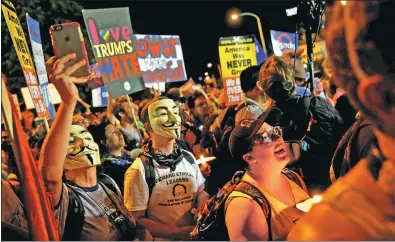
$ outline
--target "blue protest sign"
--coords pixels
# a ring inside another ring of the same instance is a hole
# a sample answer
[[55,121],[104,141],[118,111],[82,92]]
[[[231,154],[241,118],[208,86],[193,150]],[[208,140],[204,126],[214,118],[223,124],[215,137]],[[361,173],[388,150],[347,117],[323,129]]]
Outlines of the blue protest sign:
[[263,48],[255,36],[254,35],[254,40],[256,47],[257,63],[259,65],[263,63],[267,58],[267,54],[264,52]]
[[271,30],[271,39],[272,43],[273,51],[276,56],[281,56],[285,51],[290,50],[295,50],[295,49],[298,45],[298,38],[297,34],[293,33],[279,31]]
[[46,70],[43,50],[42,46],[41,41],[40,29],[39,22],[32,18],[26,13],[28,29],[31,42],[32,50],[36,69],[40,85],[41,92],[44,100],[44,102],[48,109],[50,113],[50,118],[55,118],[55,110],[54,106],[51,101],[48,89],[48,78]]
[[95,107],[100,107],[107,106],[108,104],[108,92],[106,86],[102,86],[94,89],[92,89],[92,106]]

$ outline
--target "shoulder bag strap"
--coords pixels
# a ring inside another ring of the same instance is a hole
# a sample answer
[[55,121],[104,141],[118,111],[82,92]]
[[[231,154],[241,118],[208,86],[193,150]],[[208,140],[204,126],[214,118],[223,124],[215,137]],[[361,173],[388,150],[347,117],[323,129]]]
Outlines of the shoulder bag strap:
[[155,185],[155,178],[154,165],[152,160],[153,159],[142,154],[139,157],[141,160],[143,164],[145,173],[145,179],[148,185],[149,191],[149,197],[151,196],[153,189]]
[[254,201],[258,203],[265,215],[268,226],[269,236],[268,240],[272,240],[271,221],[271,209],[269,201],[267,199],[257,187],[250,183],[245,181],[241,181],[237,186],[234,191],[237,191],[247,195],[251,197]]
[[63,232],[62,241],[77,241],[81,240],[81,233],[83,228],[84,222],[84,216],[85,212],[83,204],[80,198],[70,186],[67,186],[68,190],[68,204],[67,215]]

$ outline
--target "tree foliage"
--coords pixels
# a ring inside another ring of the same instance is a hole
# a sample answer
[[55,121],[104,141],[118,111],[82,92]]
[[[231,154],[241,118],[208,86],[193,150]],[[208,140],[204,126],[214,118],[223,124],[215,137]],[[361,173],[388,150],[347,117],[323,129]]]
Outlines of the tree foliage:
[[[88,36],[85,27],[81,11],[83,7],[75,1],[69,0],[62,1],[54,0],[47,1],[33,0],[20,0],[14,1],[14,5],[25,34],[25,37],[28,43],[29,48],[31,49],[26,19],[26,12],[33,18],[40,22],[40,29],[43,48],[46,59],[53,55],[53,51],[49,33],[49,28],[51,25],[69,22],[79,22],[83,33],[88,54],[91,63],[94,62],[94,56],[92,52]],[[7,77],[7,84],[8,88],[11,93],[17,93],[19,98],[21,99],[20,88],[26,86],[26,81],[24,80],[22,70],[5,21],[2,14],[2,23],[1,30],[3,39],[2,44],[2,60],[1,65],[2,71]],[[81,98],[86,100],[90,95],[90,89],[85,85],[81,85],[79,88]]]

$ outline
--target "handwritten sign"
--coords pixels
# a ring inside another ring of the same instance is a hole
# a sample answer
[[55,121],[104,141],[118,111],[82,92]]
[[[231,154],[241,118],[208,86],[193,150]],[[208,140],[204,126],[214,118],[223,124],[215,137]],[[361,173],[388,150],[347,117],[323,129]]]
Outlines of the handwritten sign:
[[36,110],[39,117],[48,117],[50,113],[47,108],[41,94],[40,87],[37,78],[37,76],[30,53],[28,47],[24,33],[17,14],[14,7],[12,3],[8,1],[2,1],[2,11],[4,15],[17,55],[22,68],[23,73],[32,98]]
[[33,55],[35,64],[41,89],[42,95],[44,99],[45,104],[48,109],[50,113],[50,118],[55,118],[55,109],[53,105],[50,100],[50,95],[48,89],[48,78],[45,65],[45,61],[44,56],[41,40],[40,29],[39,22],[31,17],[26,12],[27,23]]
[[101,72],[101,77],[106,85],[111,98],[114,98],[143,90],[145,88],[141,73],[137,56],[132,43],[133,34],[130,19],[129,8],[111,8],[107,9],[82,10],[83,15],[95,57],[100,68],[111,63],[112,74]]
[[243,101],[244,94],[240,85],[240,73],[248,67],[253,65],[257,65],[256,47],[255,45],[254,38],[251,34],[251,36],[223,37],[219,39],[219,51],[221,70],[223,83],[226,96],[226,104],[229,105],[237,104]]
[[145,83],[156,83],[157,81],[164,82],[174,82],[187,80],[180,38],[179,36],[171,35],[144,35],[136,34],[134,37],[134,45],[136,49],[140,68]]
[[298,38],[297,34],[293,33],[278,31],[272,30],[270,31],[271,35],[271,39],[272,43],[273,51],[276,56],[282,56],[283,53],[288,50],[295,50],[295,49],[298,45]]

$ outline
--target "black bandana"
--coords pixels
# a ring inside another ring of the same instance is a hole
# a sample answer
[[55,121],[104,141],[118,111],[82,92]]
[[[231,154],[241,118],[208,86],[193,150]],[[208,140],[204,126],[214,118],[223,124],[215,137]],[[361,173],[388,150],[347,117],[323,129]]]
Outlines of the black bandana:
[[176,165],[183,159],[183,155],[181,149],[175,142],[173,151],[171,154],[167,154],[160,151],[157,151],[152,148],[152,141],[149,141],[143,148],[143,154],[154,159],[159,165],[163,166],[168,167],[174,172],[176,168]]

